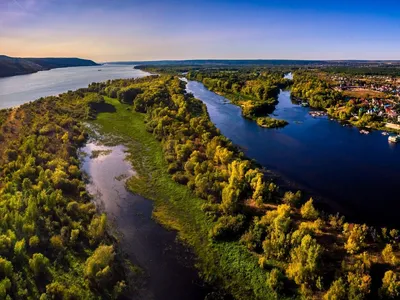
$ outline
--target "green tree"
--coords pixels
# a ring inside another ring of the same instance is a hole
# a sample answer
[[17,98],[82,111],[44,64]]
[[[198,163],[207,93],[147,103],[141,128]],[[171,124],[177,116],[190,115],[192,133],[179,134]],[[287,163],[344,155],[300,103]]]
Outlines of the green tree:
[[315,220],[317,219],[319,215],[318,211],[314,208],[313,203],[313,199],[311,198],[301,207],[300,211],[303,218],[310,220]]
[[400,295],[400,282],[398,279],[397,273],[396,273],[391,270],[387,271],[386,271],[382,280],[382,285],[379,291],[381,297],[384,298],[397,299]]
[[391,244],[387,244],[382,252],[382,256],[384,261],[389,264],[393,266],[397,266],[399,262],[399,261],[395,254],[394,253],[393,248]]
[[350,255],[358,252],[364,248],[365,246],[365,240],[367,233],[368,228],[365,224],[361,225],[357,224],[353,224],[352,228],[350,229],[349,230],[349,226],[346,222],[344,225],[344,234],[348,237],[344,247]]
[[103,282],[107,282],[110,278],[112,271],[111,271],[114,260],[115,255],[113,246],[100,245],[88,259],[87,259],[84,270],[84,274],[91,282],[100,284]]
[[339,278],[339,279],[334,281],[331,285],[331,286],[324,296],[324,300],[345,300],[346,298],[346,288],[345,284],[342,279],[343,278]]
[[29,259],[29,265],[35,276],[38,276],[47,274],[50,266],[50,262],[49,259],[42,254],[40,253],[35,253],[31,259]]
[[283,277],[284,277],[282,273],[279,269],[275,268],[273,268],[269,274],[268,274],[266,282],[267,286],[272,290],[278,293],[283,289]]
[[294,248],[291,252],[291,259],[286,272],[289,278],[294,280],[298,284],[307,283],[311,283],[315,281],[318,276],[319,269],[319,265],[322,253],[322,248],[310,235],[306,235],[302,240],[300,245]]
[[295,193],[288,191],[289,192],[285,192],[285,193],[282,200],[284,203],[292,206],[296,206],[299,201],[300,201],[301,197],[301,192],[299,191]]
[[360,300],[365,299],[365,298],[370,292],[371,280],[371,276],[367,274],[359,274],[351,272],[349,272],[347,278],[349,288],[348,297],[349,300]]

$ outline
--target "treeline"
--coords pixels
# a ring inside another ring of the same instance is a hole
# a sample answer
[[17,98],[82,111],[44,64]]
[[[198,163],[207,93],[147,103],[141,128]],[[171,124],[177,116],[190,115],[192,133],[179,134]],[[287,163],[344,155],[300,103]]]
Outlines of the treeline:
[[204,105],[190,94],[184,93],[184,83],[175,77],[165,76],[132,81],[123,80],[94,85],[89,88],[105,96],[117,95],[121,102],[131,104],[135,110],[146,114],[147,128],[162,143],[169,173],[175,181],[187,186],[198,196],[205,200],[202,208],[212,224],[208,237],[211,243],[239,243],[258,258],[260,268],[265,269],[265,282],[261,284],[255,281],[247,282],[254,299],[265,299],[290,297],[335,299],[400,298],[400,287],[398,229],[378,229],[366,225],[346,223],[340,215],[326,215],[315,208],[312,199],[303,199],[301,192],[286,192],[282,194],[274,183],[267,180],[262,172],[226,139],[222,136],[211,122]]
[[65,93],[59,97],[50,97],[13,109],[0,111],[0,299],[115,299],[123,297],[124,292],[128,292],[126,277],[117,245],[107,232],[107,216],[99,213],[87,193],[80,169],[77,153],[78,148],[86,139],[86,133],[81,120],[89,119],[95,116],[95,110],[105,104],[102,96],[81,91]]
[[388,76],[395,77],[399,75],[400,73],[400,67],[398,66],[385,66],[379,65],[381,66],[370,66],[350,67],[352,66],[346,67],[345,66],[339,67],[328,67],[324,69],[324,71],[335,74],[361,75],[371,75]]
[[334,90],[327,80],[321,79],[316,72],[312,71],[307,71],[302,70],[294,72],[293,77],[293,84],[291,94],[293,98],[302,100],[308,102],[310,106],[314,108],[325,109],[335,105],[343,99],[341,92]]

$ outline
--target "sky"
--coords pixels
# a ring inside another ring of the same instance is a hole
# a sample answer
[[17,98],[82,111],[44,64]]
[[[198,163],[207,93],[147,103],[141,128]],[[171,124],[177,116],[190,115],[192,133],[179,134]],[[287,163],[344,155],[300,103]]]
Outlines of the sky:
[[273,0],[269,1],[201,0],[178,1],[170,0],[0,0],[0,54],[19,57],[78,57],[91,59],[97,62],[179,59],[385,59],[400,60],[400,0],[363,1],[357,0],[338,1],[320,0]]

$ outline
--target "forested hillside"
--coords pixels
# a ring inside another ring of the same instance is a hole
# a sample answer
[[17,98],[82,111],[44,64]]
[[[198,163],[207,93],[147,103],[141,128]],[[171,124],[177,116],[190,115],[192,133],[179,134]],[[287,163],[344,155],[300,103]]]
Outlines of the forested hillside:
[[17,58],[0,55],[0,77],[5,77],[10,76],[27,74],[49,69],[65,67],[82,66],[92,66],[97,64],[91,60],[87,60],[76,58]]

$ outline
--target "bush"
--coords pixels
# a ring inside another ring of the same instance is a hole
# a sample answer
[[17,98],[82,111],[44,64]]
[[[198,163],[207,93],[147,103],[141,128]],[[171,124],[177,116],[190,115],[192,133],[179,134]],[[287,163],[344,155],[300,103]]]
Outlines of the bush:
[[209,237],[214,240],[220,240],[234,237],[242,230],[244,223],[244,217],[243,215],[240,215],[236,216],[224,216],[220,217],[212,229],[211,229],[209,233]]
[[274,267],[268,275],[266,282],[267,286],[271,289],[276,292],[278,292],[282,290],[284,285],[283,283],[283,279],[284,277],[282,273],[279,269],[275,268]]
[[314,208],[313,203],[313,199],[311,198],[301,207],[300,211],[303,218],[310,220],[315,220],[317,219],[319,215],[318,211]]
[[320,245],[310,235],[306,235],[302,240],[300,245],[291,251],[291,260],[286,271],[289,278],[294,280],[297,284],[308,283],[313,282],[318,276],[319,268],[319,264],[321,257],[322,253],[322,249]]
[[112,264],[114,260],[115,253],[112,245],[108,246],[100,245],[88,259],[87,259],[84,270],[85,277],[86,277],[93,283],[101,283],[108,280],[111,273]]
[[301,198],[301,193],[302,192],[298,191],[295,193],[288,191],[287,193],[286,191],[282,200],[285,204],[287,204],[291,206],[296,206],[300,200]]
[[379,293],[382,298],[397,299],[400,295],[400,282],[396,273],[390,270],[386,272],[385,272],[384,276],[382,280],[382,285],[379,291]]
[[342,279],[342,278],[337,279],[339,280],[334,281],[331,285],[331,286],[327,292],[324,296],[324,300],[345,300],[346,298],[346,288],[345,284]]
[[29,265],[35,276],[46,275],[50,266],[50,264],[49,259],[42,254],[40,253],[34,253],[32,259],[29,259]]
[[394,266],[398,265],[399,262],[397,257],[396,256],[393,251],[393,248],[391,244],[387,244],[382,252],[382,256],[384,261],[389,264]]

